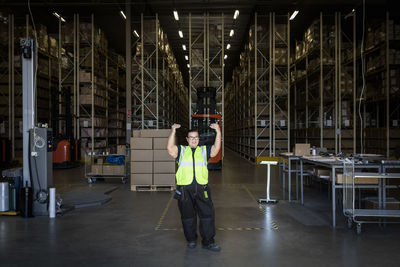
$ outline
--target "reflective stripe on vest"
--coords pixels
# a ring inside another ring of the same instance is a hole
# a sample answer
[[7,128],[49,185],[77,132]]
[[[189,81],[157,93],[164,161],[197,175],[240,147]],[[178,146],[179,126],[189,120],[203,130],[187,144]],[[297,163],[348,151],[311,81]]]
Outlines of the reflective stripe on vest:
[[[178,165],[179,166],[176,175],[177,185],[188,185],[192,183],[194,174],[193,173],[193,164],[192,149],[188,146],[181,146],[181,150]],[[196,148],[194,155],[195,164],[195,170],[196,180],[198,184],[204,185],[208,183],[207,155],[206,147],[202,146]]]

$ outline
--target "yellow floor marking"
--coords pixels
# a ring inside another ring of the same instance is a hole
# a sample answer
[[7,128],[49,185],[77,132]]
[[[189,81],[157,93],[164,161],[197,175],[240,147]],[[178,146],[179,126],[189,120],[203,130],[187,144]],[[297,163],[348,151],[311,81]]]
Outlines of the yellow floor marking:
[[[248,186],[242,185],[242,187],[249,195],[254,202],[257,203],[258,207],[259,207],[259,211],[264,214],[267,214],[267,211],[263,208],[262,207],[259,203],[254,196],[247,187]],[[275,222],[271,220],[269,220],[269,222],[272,226],[274,230],[277,230],[278,228]]]
[[155,230],[159,230],[166,215],[173,199],[172,196],[171,197],[168,202],[158,222],[156,228],[155,226]]

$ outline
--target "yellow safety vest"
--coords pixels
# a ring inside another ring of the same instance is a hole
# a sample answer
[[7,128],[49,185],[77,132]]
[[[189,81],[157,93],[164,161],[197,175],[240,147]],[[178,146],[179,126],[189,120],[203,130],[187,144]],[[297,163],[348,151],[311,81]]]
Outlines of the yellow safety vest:
[[[176,174],[177,185],[188,185],[192,183],[194,175],[193,172],[193,162],[192,149],[188,146],[181,146],[180,156],[178,160],[178,170]],[[198,184],[204,185],[208,184],[207,154],[206,146],[198,146],[195,151],[194,155],[195,165],[195,177]]]

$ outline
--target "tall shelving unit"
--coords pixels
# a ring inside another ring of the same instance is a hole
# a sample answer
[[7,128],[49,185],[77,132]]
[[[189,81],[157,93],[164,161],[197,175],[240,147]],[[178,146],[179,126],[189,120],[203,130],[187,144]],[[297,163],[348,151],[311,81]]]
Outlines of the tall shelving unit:
[[331,151],[337,151],[337,139],[338,133],[334,130],[338,128],[337,121],[337,100],[338,86],[337,82],[338,72],[338,50],[337,13],[333,16],[324,15],[320,13],[319,18],[314,21],[304,34],[304,39],[300,42],[296,42],[295,58],[292,65],[294,73],[292,76],[292,86],[293,90],[295,107],[293,116],[295,124],[295,128],[293,132],[294,143],[300,143],[305,142],[317,147],[325,147]]
[[398,30],[399,24],[399,18],[392,18],[388,11],[379,19],[370,21],[376,23],[372,26],[368,24],[365,43],[365,48],[362,54],[363,59],[365,63],[365,76],[366,84],[365,91],[362,98],[363,128],[363,147],[362,152],[382,154],[389,157],[394,155],[400,144],[400,132],[399,128],[400,110],[399,90],[400,82],[398,78],[400,69],[400,34]]
[[138,36],[134,37],[132,46],[135,50],[132,61],[132,129],[140,129],[151,128],[156,129],[167,128],[175,122],[179,122],[185,126],[189,125],[187,116],[188,112],[188,108],[186,104],[188,102],[187,89],[184,87],[182,75],[179,69],[166,35],[161,28],[157,14],[153,17],[146,17],[141,13],[141,20],[134,25]]
[[240,56],[240,66],[234,71],[232,84],[228,88],[225,97],[227,108],[227,124],[231,126],[227,130],[227,145],[247,159],[255,162],[262,157],[276,157],[281,152],[290,151],[290,130],[291,126],[290,113],[290,27],[288,15],[278,16],[272,12],[266,15],[255,14],[253,23],[249,30],[249,41]]

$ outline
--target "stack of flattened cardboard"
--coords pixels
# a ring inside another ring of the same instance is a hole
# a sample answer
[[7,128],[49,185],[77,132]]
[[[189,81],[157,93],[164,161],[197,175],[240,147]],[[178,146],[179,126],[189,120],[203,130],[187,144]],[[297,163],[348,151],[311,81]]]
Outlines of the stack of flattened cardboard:
[[131,139],[131,187],[133,191],[136,186],[175,186],[175,176],[176,166],[175,159],[170,156],[167,151],[167,147],[168,137],[171,131],[170,129],[154,130],[156,129],[147,130],[133,131],[133,137]]

